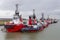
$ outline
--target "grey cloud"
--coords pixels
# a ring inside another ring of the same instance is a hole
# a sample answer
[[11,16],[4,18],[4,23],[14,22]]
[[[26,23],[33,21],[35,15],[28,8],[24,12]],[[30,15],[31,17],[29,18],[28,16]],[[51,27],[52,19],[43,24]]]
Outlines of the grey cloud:
[[57,9],[60,9],[60,1],[58,0],[4,0],[4,2],[0,7],[0,9],[7,10],[14,10],[15,8],[15,4],[17,3],[21,4],[21,8],[19,9],[26,11],[27,10],[28,11],[29,10],[30,11],[34,8],[38,10],[42,10],[46,11],[44,10],[49,11]]
[[19,6],[19,10],[22,11],[32,11],[32,9],[36,9],[36,15],[39,15],[40,17],[39,13],[40,15],[42,11],[43,12],[48,15],[53,13],[53,15],[58,13],[59,15],[60,13],[60,12],[57,11],[57,12],[53,10],[60,10],[60,0],[3,0],[2,3],[2,5],[0,5],[0,10],[15,10],[15,5],[16,3],[21,4]]

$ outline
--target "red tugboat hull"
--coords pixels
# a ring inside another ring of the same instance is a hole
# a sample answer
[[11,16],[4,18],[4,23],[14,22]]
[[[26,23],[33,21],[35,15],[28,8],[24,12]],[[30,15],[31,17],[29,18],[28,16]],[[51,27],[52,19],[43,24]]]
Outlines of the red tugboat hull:
[[6,31],[9,32],[20,32],[21,30],[24,26],[23,24],[18,24],[20,25],[5,25]]

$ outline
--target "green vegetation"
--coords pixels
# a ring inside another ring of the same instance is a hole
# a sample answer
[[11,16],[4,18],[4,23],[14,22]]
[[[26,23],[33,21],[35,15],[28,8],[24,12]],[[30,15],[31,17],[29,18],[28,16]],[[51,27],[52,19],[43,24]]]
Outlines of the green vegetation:
[[0,25],[4,25],[5,22],[9,22],[11,20],[0,20]]

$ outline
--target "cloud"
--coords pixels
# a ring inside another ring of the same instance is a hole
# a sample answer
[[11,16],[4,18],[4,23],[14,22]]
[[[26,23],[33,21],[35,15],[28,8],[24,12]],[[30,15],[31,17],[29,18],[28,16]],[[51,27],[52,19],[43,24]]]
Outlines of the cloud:
[[37,10],[47,11],[51,11],[56,9],[60,7],[60,1],[58,0],[3,0],[4,2],[3,1],[2,6],[0,6],[1,9],[8,10],[15,10],[15,4],[18,3],[19,4],[19,8],[24,11],[30,11],[34,8]]
[[0,10],[0,18],[12,18],[14,13],[13,11],[5,10]]
[[[15,13],[15,11],[5,10],[0,10],[0,18],[12,18]],[[32,11],[23,11],[19,12],[20,14],[18,15],[22,15],[23,18],[28,18],[30,14],[31,16],[33,14]]]
[[[52,16],[52,15],[58,15],[56,16],[58,18],[59,15],[60,15],[60,0],[0,0],[0,13],[1,14],[0,17],[6,15],[7,18],[7,15],[6,14],[8,14],[9,15],[8,13],[10,13],[10,16],[9,17],[11,16],[12,13],[14,13],[15,10],[15,5],[17,3],[19,4],[19,10],[23,15],[27,15],[28,16],[28,14],[32,14],[32,9],[35,9],[36,10],[36,13],[35,13],[37,17],[39,18],[41,17],[41,14],[43,12],[47,18],[47,15],[51,15]],[[2,14],[1,13],[2,13]],[[4,14],[4,15],[3,15]]]

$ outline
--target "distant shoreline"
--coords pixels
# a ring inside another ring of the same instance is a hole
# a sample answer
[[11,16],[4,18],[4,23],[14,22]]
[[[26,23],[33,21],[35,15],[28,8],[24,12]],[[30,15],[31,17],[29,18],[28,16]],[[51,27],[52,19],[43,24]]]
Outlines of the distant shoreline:
[[0,24],[0,26],[4,26],[4,24]]

